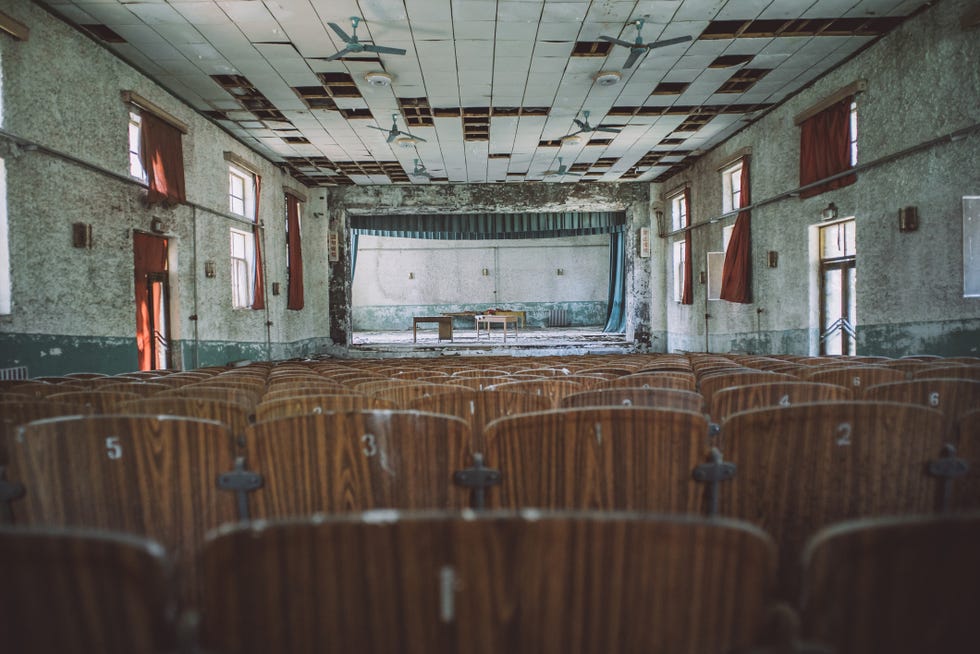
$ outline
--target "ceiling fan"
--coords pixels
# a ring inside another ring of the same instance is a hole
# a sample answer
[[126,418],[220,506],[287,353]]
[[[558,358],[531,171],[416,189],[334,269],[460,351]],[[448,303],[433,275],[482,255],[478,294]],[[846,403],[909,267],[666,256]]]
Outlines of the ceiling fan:
[[419,137],[408,132],[402,131],[398,129],[396,120],[399,115],[396,113],[392,115],[392,126],[389,130],[381,127],[368,125],[367,127],[388,133],[387,142],[391,143],[396,140],[399,136],[405,136],[406,140],[410,139],[414,142],[427,142],[424,138]]
[[356,32],[359,23],[363,19],[356,17],[350,17],[353,28],[353,36],[349,36],[342,28],[335,23],[330,22],[328,24],[346,44],[344,49],[325,59],[328,60],[335,60],[352,53],[369,52],[400,55],[406,55],[406,49],[376,45],[370,42],[364,43],[358,39]]
[[417,158],[413,160],[415,166],[413,171],[409,174],[413,176],[420,176],[431,180],[431,174],[427,170],[423,163]]
[[579,129],[566,135],[565,139],[572,137],[585,132],[593,132],[598,131],[602,132],[617,133],[621,132],[622,128],[618,127],[600,125],[596,126],[590,126],[589,119],[590,112],[586,110],[581,113],[583,113],[584,121],[574,118],[573,122],[578,125]]
[[637,34],[635,42],[631,43],[618,38],[606,36],[598,36],[599,40],[605,41],[615,44],[630,48],[630,53],[624,65],[624,68],[631,68],[641,55],[650,50],[692,40],[692,36],[685,36],[648,43],[644,43],[642,39],[641,31],[645,21],[643,18],[633,21],[637,29]]
[[549,170],[544,171],[543,176],[563,176],[567,175],[572,176],[581,176],[582,173],[570,172],[567,166],[563,162],[561,157],[558,157],[559,166],[557,169]]

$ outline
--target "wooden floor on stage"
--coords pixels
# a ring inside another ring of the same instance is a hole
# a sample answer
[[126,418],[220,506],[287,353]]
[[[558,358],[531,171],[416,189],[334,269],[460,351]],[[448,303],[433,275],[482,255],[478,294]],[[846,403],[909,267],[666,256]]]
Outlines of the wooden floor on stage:
[[489,337],[484,330],[478,337],[474,327],[453,328],[453,341],[439,341],[436,325],[428,326],[419,324],[417,342],[413,342],[413,330],[380,332],[374,331],[358,331],[353,334],[351,353],[375,354],[386,353],[406,355],[447,354],[456,352],[470,354],[526,354],[544,355],[553,350],[560,353],[618,353],[632,351],[634,344],[627,341],[624,334],[608,334],[602,332],[602,326],[556,328],[552,327],[520,329],[515,339],[513,328],[509,330],[505,344],[502,329],[495,324]]

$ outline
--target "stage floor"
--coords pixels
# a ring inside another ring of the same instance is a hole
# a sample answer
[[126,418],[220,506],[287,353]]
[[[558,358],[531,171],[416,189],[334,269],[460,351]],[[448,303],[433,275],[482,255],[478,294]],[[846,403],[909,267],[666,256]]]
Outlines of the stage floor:
[[489,338],[484,330],[478,338],[475,328],[454,328],[452,341],[438,339],[438,331],[435,325],[420,325],[418,331],[417,342],[413,342],[412,329],[394,332],[354,332],[350,351],[352,356],[435,356],[456,354],[463,355],[486,355],[543,356],[551,354],[626,353],[633,351],[633,344],[627,341],[624,334],[603,334],[601,326],[568,328],[540,327],[521,328],[515,336],[513,327],[509,327],[505,344],[502,330],[495,324]]

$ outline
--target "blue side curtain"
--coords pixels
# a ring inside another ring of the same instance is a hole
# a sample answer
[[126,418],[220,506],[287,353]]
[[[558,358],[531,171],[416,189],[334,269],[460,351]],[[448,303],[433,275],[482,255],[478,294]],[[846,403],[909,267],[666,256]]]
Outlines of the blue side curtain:
[[626,329],[625,299],[626,293],[625,260],[625,234],[620,232],[610,234],[610,260],[609,285],[607,311],[607,320],[602,332],[611,333],[624,333]]
[[350,274],[351,282],[353,282],[356,269],[356,265],[358,250],[359,233],[351,231],[350,240],[350,249],[351,269]]

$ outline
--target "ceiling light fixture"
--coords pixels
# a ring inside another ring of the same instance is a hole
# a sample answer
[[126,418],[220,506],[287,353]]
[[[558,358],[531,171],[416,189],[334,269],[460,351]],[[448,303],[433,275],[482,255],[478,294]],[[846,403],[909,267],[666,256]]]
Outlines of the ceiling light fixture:
[[621,74],[616,71],[601,71],[594,76],[594,81],[597,85],[605,87],[612,86],[618,83],[621,78]]
[[574,135],[567,136],[562,139],[562,143],[565,145],[572,145],[574,146],[583,144],[584,138],[580,135],[576,134]]
[[414,147],[421,140],[415,137],[407,136],[403,136],[395,139],[394,143],[399,146],[403,148],[407,148]]
[[393,80],[392,75],[384,72],[375,71],[373,72],[369,72],[364,75],[364,79],[372,86],[377,87],[389,87]]

